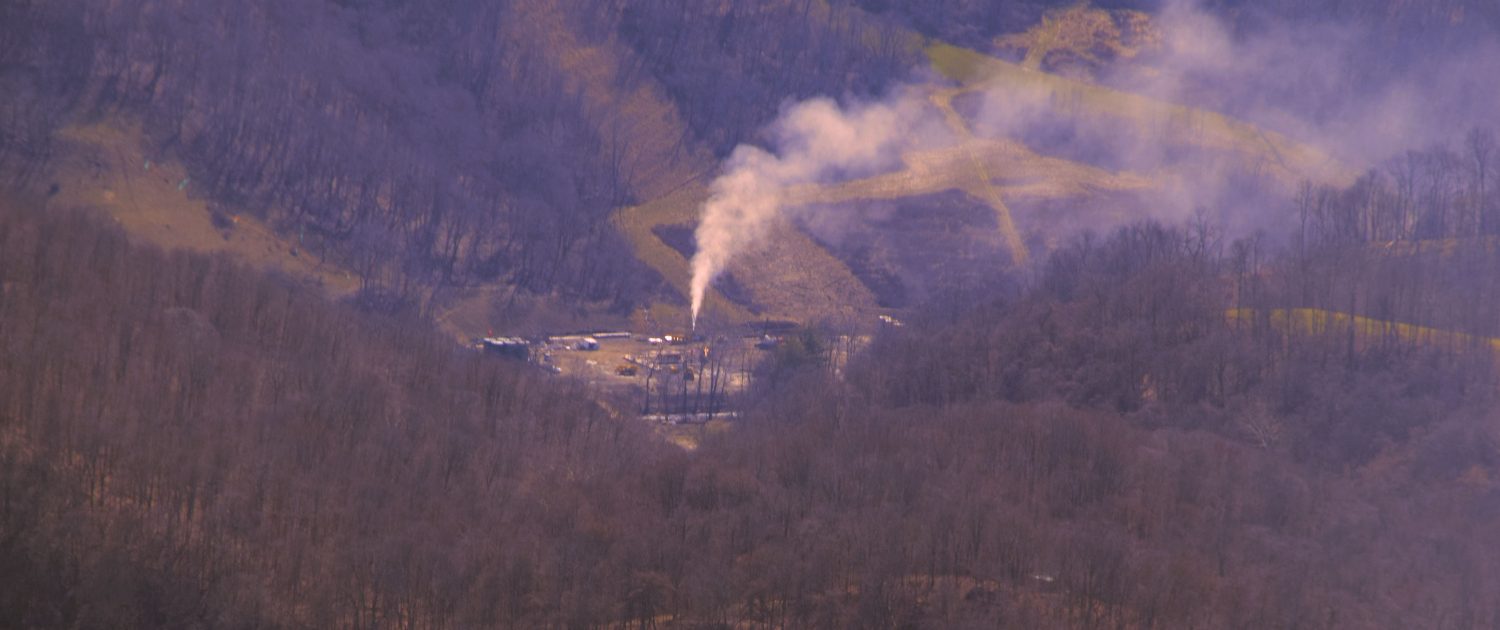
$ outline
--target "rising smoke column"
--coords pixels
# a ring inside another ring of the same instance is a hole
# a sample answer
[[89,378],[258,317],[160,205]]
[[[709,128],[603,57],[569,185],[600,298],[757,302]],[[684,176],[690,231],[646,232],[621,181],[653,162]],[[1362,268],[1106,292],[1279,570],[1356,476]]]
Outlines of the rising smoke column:
[[701,220],[695,234],[697,249],[691,263],[691,299],[694,326],[711,282],[723,271],[733,257],[761,242],[782,208],[783,193],[788,186],[833,178],[842,179],[863,176],[898,163],[901,150],[911,142],[913,132],[928,113],[922,108],[920,99],[907,91],[899,91],[881,103],[858,103],[843,108],[829,98],[815,98],[787,108],[770,128],[777,154],[752,145],[737,146],[710,187],[711,196],[703,208]]
[[723,271],[732,256],[760,240],[780,206],[780,194],[783,187],[793,182],[779,158],[757,147],[742,145],[734,150],[726,164],[725,172],[711,184],[711,196],[703,209],[702,218],[695,234],[697,250],[691,262],[692,279],[691,284],[692,318],[694,328],[709,284]]
[[[1105,69],[1101,84],[1160,101],[1209,107],[1234,117],[1278,129],[1328,153],[1359,162],[1377,162],[1408,147],[1451,140],[1475,123],[1500,124],[1493,103],[1500,99],[1500,83],[1474,80],[1500,73],[1500,46],[1487,41],[1461,53],[1445,52],[1419,65],[1423,74],[1390,76],[1365,86],[1366,66],[1380,60],[1359,54],[1380,38],[1362,27],[1336,22],[1280,24],[1274,30],[1241,36],[1200,0],[1165,0],[1154,18],[1160,31],[1160,47],[1138,61]],[[781,212],[787,186],[860,177],[895,163],[908,148],[957,147],[963,140],[945,132],[942,118],[926,107],[922,87],[904,87],[877,103],[842,107],[823,97],[788,107],[770,128],[771,150],[743,144],[732,153],[712,187],[696,235],[698,250],[692,261],[691,300],[695,323],[710,285],[734,257],[760,242]],[[1158,130],[1139,131],[1131,121],[1145,117],[1123,98],[1110,110],[1110,99],[1102,100],[1104,125],[1076,126],[1078,137],[1041,138],[1027,148],[1043,155],[1104,155],[1126,171],[1157,172],[1174,158],[1177,144]],[[1203,206],[1240,216],[1243,226],[1276,221],[1259,197],[1248,196],[1210,161],[1193,158],[1188,165],[1202,176],[1170,179],[1165,197],[1151,211],[1157,219],[1179,220]],[[1088,113],[1059,111],[1053,94],[1040,82],[990,85],[975,123],[979,137],[1026,138],[1033,130],[1053,128],[1062,119]]]

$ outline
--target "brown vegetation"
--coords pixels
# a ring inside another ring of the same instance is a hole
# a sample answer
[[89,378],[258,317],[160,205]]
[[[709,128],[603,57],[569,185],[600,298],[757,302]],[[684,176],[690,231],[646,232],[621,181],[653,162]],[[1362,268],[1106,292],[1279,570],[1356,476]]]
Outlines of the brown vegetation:
[[1250,267],[1255,249],[1238,244],[1223,258],[1213,234],[1141,226],[1100,241],[1080,241],[1054,256],[1035,288],[977,308],[943,309],[883,333],[869,351],[834,365],[828,340],[810,332],[790,338],[761,370],[758,402],[730,430],[676,431],[698,447],[690,454],[656,441],[643,423],[609,414],[578,387],[459,350],[418,322],[361,314],[223,259],[137,247],[85,214],[8,209],[0,215],[0,375],[0,563],[0,617],[24,626],[613,627],[729,625],[788,627],[1486,627],[1500,618],[1491,598],[1500,562],[1484,534],[1498,525],[1495,480],[1500,463],[1489,407],[1496,381],[1484,361],[1403,342],[1349,345],[1341,337],[1229,324],[1221,278],[1259,279],[1259,300],[1274,300],[1275,276],[1309,267]]
[[[796,231],[741,264],[770,271],[746,288],[756,301],[827,317],[766,346],[624,362],[623,356],[591,368],[634,367],[644,395],[628,397],[455,345],[407,303],[427,285],[449,288],[461,303],[438,325],[480,327],[496,295],[536,308],[525,326],[570,322],[590,303],[624,308],[683,280],[684,234],[702,186],[672,184],[707,154],[748,138],[782,101],[816,91],[873,91],[912,55],[910,35],[885,15],[982,43],[1048,3],[933,2],[941,27],[885,0],[742,2],[266,2],[19,0],[0,7],[0,192],[24,191],[0,204],[0,627],[589,628],[1479,628],[1500,626],[1500,440],[1495,353],[1471,351],[1500,336],[1500,163],[1492,136],[1476,130],[1459,149],[1429,148],[1357,179],[1311,150],[1232,119],[1050,76],[952,47],[931,47],[934,62],[960,80],[1000,80],[1056,96],[1077,113],[1140,105],[1122,124],[1161,127],[1273,167],[1279,180],[1317,178],[1267,223],[1290,229],[1231,241],[1202,216],[1180,228],[1147,222],[1061,241],[1022,271],[943,272],[921,254],[896,262],[950,279],[868,339],[846,333],[839,309],[873,309],[876,299],[831,252]],[[1143,177],[1045,159],[1009,140],[980,141],[922,157],[955,170],[938,176],[913,159],[896,176],[797,191],[809,202],[851,201],[894,191],[901,177],[929,176],[921,219],[895,212],[881,230],[925,231],[938,248],[963,249],[960,227],[987,226],[995,249],[1022,238],[1003,229],[1013,197],[1049,198],[1094,187],[1124,194],[1150,185]],[[158,249],[195,242],[136,238],[185,206],[210,238],[234,224],[208,205],[248,211],[272,229],[255,240],[274,248],[296,236],[310,274],[348,267],[362,282],[356,300],[336,302],[304,281],[211,252]],[[142,121],[141,153],[174,175],[128,204],[48,180],[98,128],[78,121]],[[717,411],[729,401],[736,412],[699,426],[650,426],[633,411]],[[170,181],[179,168],[206,196],[191,200]],[[718,296],[721,316],[751,319],[751,310]],[[109,221],[133,211],[134,236]],[[1015,181],[986,171],[1006,159]],[[1450,0],[1434,13],[1480,3]]]

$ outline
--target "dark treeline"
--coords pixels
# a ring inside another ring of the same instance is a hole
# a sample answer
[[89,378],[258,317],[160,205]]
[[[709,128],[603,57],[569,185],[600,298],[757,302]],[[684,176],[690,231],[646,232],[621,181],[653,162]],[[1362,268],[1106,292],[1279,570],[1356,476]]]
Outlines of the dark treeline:
[[1347,190],[1326,186],[1304,186],[1297,196],[1299,237],[1311,244],[1337,244],[1455,239],[1500,236],[1500,155],[1500,146],[1492,129],[1480,127],[1469,131],[1457,148],[1440,144],[1425,150],[1410,150],[1389,161],[1384,168],[1371,170]]
[[1459,148],[1439,145],[1425,150],[1409,151],[1364,175],[1348,189],[1305,185],[1295,197],[1291,226],[1296,272],[1285,274],[1284,303],[1357,312],[1378,318],[1405,321],[1489,336],[1500,336],[1500,314],[1494,307],[1500,296],[1500,198],[1500,148],[1491,129],[1478,128],[1466,134]]
[[[1274,29],[1277,21],[1320,21],[1362,25],[1371,29],[1372,34],[1385,38],[1387,51],[1370,51],[1396,61],[1397,55],[1418,51],[1422,41],[1444,47],[1459,44],[1500,27],[1500,6],[1486,0],[1434,0],[1430,2],[1414,3],[1392,0],[1205,0],[1202,5],[1215,12],[1234,19],[1240,29]],[[1157,0],[1150,3],[1158,6],[1163,3]]]
[[764,369],[760,397],[735,430],[688,454],[654,442],[637,420],[610,416],[578,388],[459,351],[417,323],[363,315],[223,260],[137,248],[83,214],[8,211],[0,216],[0,471],[0,617],[24,626],[561,627],[993,627],[1474,628],[1500,623],[1500,561],[1488,536],[1500,522],[1490,355],[1400,342],[1364,343],[1227,320],[1233,277],[1259,278],[1258,300],[1273,304],[1282,277],[1313,265],[1269,256],[1246,269],[1254,245],[1223,245],[1210,230],[1141,225],[1064,247],[1029,284],[996,302],[931,312],[887,331],[834,375],[810,334]]
[[0,5],[0,87],[7,96],[0,100],[0,186],[13,186],[27,182],[45,168],[53,150],[52,132],[66,122],[86,80],[90,51],[80,22],[59,12],[39,10],[43,3],[7,2]]
[[895,21],[873,19],[864,12],[802,0],[703,2],[690,0],[616,1],[620,8],[618,31],[637,53],[644,67],[666,88],[696,136],[721,156],[769,122],[786,102],[819,95],[871,96],[911,70],[918,60],[918,46]]

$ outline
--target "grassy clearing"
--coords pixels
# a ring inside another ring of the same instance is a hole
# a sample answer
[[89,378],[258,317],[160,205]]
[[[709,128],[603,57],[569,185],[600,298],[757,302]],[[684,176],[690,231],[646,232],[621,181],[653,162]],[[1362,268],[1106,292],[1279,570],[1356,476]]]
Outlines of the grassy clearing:
[[1388,340],[1393,340],[1452,351],[1460,351],[1478,348],[1485,349],[1500,355],[1500,338],[1487,337],[1406,323],[1376,319],[1339,312],[1313,308],[1273,309],[1263,312],[1247,308],[1226,310],[1226,317],[1232,326],[1251,326],[1261,317],[1273,329],[1285,334],[1324,335],[1353,334],[1358,342],[1365,344]]
[[720,419],[714,419],[702,424],[663,424],[657,425],[657,432],[663,439],[688,451],[695,450],[701,445],[702,441],[710,436],[726,433],[732,429],[732,422]]
[[[295,238],[284,237],[239,208],[217,205],[218,224],[207,200],[197,195],[185,168],[174,161],[148,158],[142,133],[131,124],[106,122],[65,128],[57,135],[66,148],[51,163],[49,177],[60,187],[51,204],[97,208],[123,227],[132,238],[167,249],[226,254],[261,268],[278,271],[313,286],[321,287],[330,297],[341,298],[354,294],[360,287],[359,276],[331,261],[320,261],[317,255],[300,249]],[[434,312],[434,320],[443,331],[461,341],[485,332],[491,327],[490,314],[493,297],[503,289],[496,284],[469,289],[468,295]]]
[[144,139],[138,128],[120,123],[100,123],[66,128],[58,133],[66,148],[51,164],[50,179],[60,187],[51,204],[100,208],[134,238],[163,248],[225,253],[266,269],[273,269],[322,288],[335,297],[347,296],[360,288],[358,278],[349,271],[300,249],[294,239],[283,238],[265,225],[236,208],[220,207],[220,225],[216,225],[207,201],[195,194],[194,184],[182,165],[169,161],[151,160],[144,149]]
[[[697,224],[698,210],[708,198],[707,186],[694,184],[647,203],[620,209],[615,216],[616,226],[633,246],[636,257],[654,270],[685,299],[690,295],[690,271],[688,261],[682,254],[662,241],[653,231],[658,225]],[[746,310],[714,291],[705,299],[705,310],[733,322],[749,321],[755,317]],[[689,316],[685,305],[657,304],[651,308],[650,318],[660,321],[686,321]]]
[[957,92],[953,90],[943,90],[932,93],[930,100],[942,112],[949,127],[958,137],[973,176],[965,191],[989,205],[996,213],[998,228],[1016,266],[1024,265],[1029,257],[1029,251],[1016,228],[1012,213],[994,187],[989,170],[976,149],[973,135],[967,124],[952,106],[952,98]]
[[1160,138],[1164,142],[1238,154],[1251,164],[1264,164],[1277,180],[1290,189],[1305,179],[1342,187],[1353,183],[1357,173],[1316,148],[1222,114],[1167,102],[1045,73],[948,44],[936,43],[925,49],[934,68],[943,75],[960,83],[964,92],[999,87],[1009,90],[1026,90],[1045,98],[1063,115],[1105,117],[1118,124],[1127,125],[1144,136]]
[[1149,14],[1138,11],[1125,11],[1113,12],[1089,7],[1086,2],[1066,9],[1049,11],[1038,25],[1022,33],[1001,36],[994,41],[997,48],[1026,51],[1021,66],[1034,70],[1051,69],[1057,64],[1049,58],[1060,56],[1096,66],[1114,58],[1132,58],[1144,48],[1156,42],[1159,36],[1151,26]]
[[[784,221],[771,227],[771,235],[760,248],[745,253],[730,264],[730,270],[764,312],[756,315],[712,290],[706,300],[705,312],[711,317],[734,324],[766,318],[812,321],[820,319],[857,318],[874,308],[875,298],[844,264],[799,230]],[[637,257],[659,273],[682,296],[689,296],[690,271],[687,257],[665,243],[651,230],[660,225],[697,224],[702,204],[709,198],[707,186],[695,184],[648,203],[619,210],[615,222],[634,247]],[[660,321],[687,321],[685,307],[675,305],[656,305],[651,317]]]

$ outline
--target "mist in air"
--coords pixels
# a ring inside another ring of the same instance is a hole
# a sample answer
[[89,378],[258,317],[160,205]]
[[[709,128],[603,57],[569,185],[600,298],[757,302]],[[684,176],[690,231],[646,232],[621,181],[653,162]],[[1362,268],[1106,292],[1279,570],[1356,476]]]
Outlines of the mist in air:
[[[1284,172],[1279,181],[1257,182],[1257,194],[1246,195],[1244,182],[1278,166],[1210,153],[1184,158],[1179,140],[1094,113],[1061,115],[1052,95],[1002,83],[982,90],[967,122],[979,137],[1017,139],[1042,156],[1108,156],[1106,169],[1154,175],[1158,187],[1151,192],[1144,217],[1176,222],[1206,211],[1231,231],[1276,230],[1283,199],[1291,197],[1293,177],[1305,177],[1317,183],[1348,184],[1333,173],[1351,176],[1380,165],[1406,149],[1455,140],[1474,125],[1494,124],[1499,116],[1490,104],[1500,101],[1500,44],[1413,67],[1440,67],[1442,72],[1409,72],[1371,84],[1356,82],[1361,64],[1369,65],[1365,34],[1345,25],[1301,25],[1241,36],[1193,0],[1169,1],[1155,19],[1160,45],[1127,64],[1107,65],[1094,79],[1098,84],[1168,103],[1179,103],[1229,115],[1279,134],[1328,156],[1328,168],[1319,173]],[[787,216],[787,189],[800,184],[832,184],[898,168],[909,150],[952,148],[970,140],[948,132],[927,99],[935,80],[924,76],[874,101],[837,101],[825,95],[787,106],[767,128],[768,147],[742,143],[727,157],[702,209],[691,266],[691,305],[695,325],[712,282],[740,255],[762,243],[777,220]],[[1027,225],[1032,231],[1075,229],[1079,226]],[[1006,179],[1006,172],[992,171],[991,178]],[[839,217],[835,223],[857,221],[859,217]],[[1100,231],[1114,226],[1103,224],[1087,226]]]
[[920,113],[919,103],[907,94],[881,102],[842,106],[827,98],[810,99],[787,108],[772,126],[777,153],[751,145],[738,146],[724,164],[723,173],[711,183],[711,197],[705,205],[696,233],[697,251],[692,260],[691,298],[694,326],[710,283],[721,274],[734,256],[761,241],[782,209],[784,190],[793,185],[836,178],[857,177],[887,168],[899,159],[900,150],[913,139],[906,133]]

